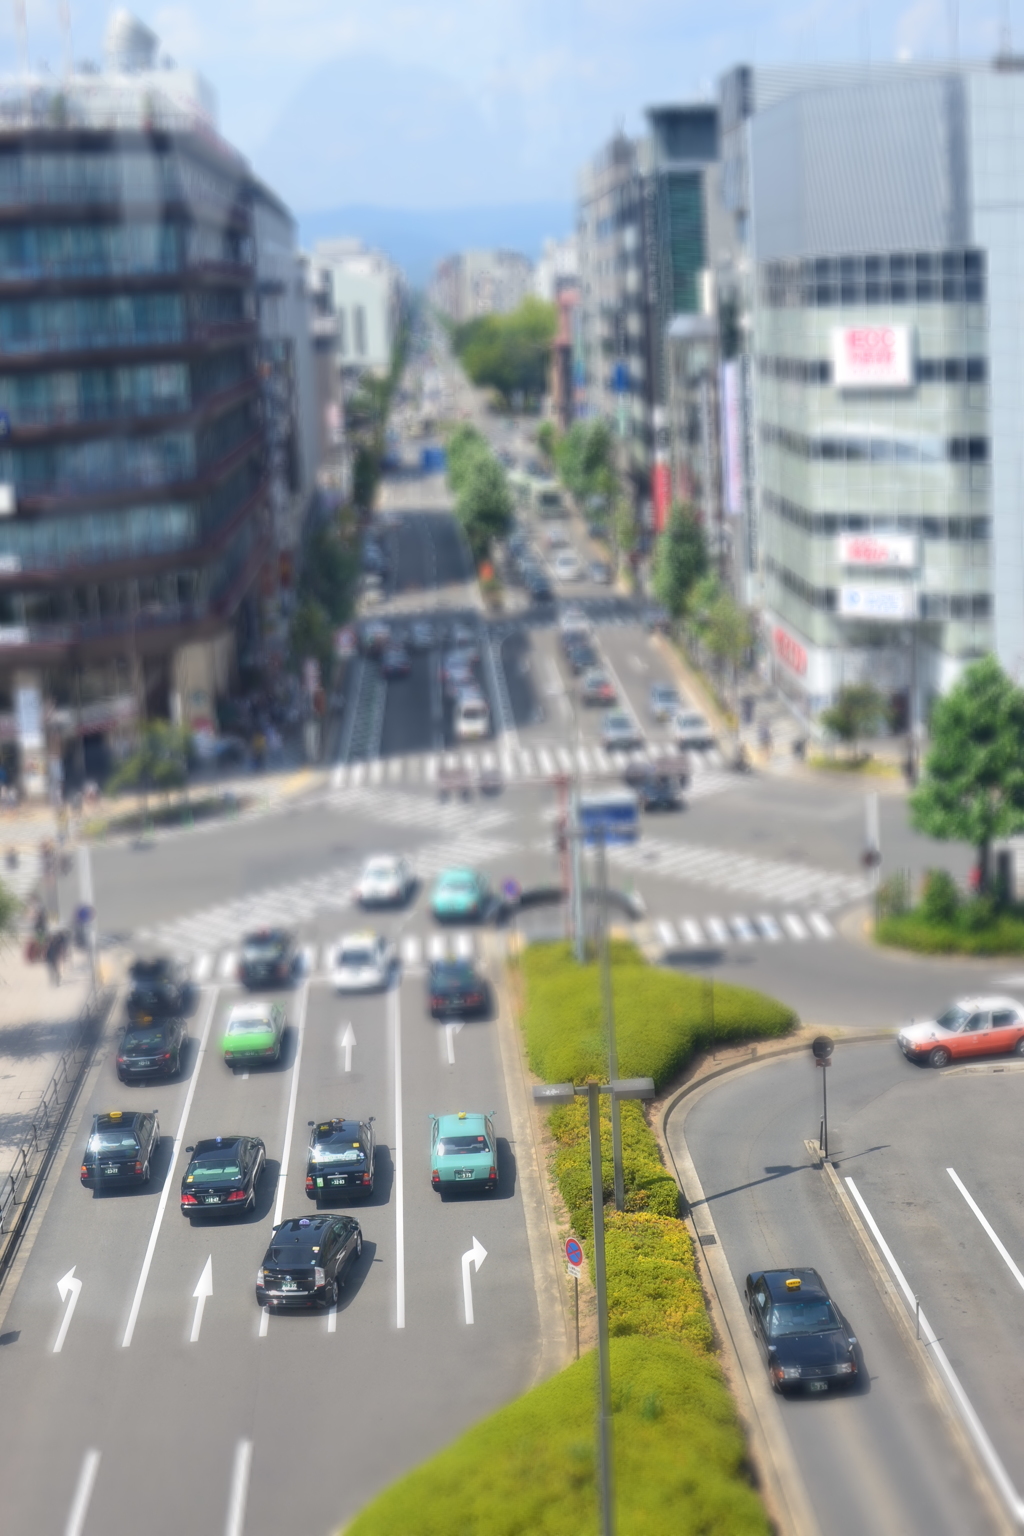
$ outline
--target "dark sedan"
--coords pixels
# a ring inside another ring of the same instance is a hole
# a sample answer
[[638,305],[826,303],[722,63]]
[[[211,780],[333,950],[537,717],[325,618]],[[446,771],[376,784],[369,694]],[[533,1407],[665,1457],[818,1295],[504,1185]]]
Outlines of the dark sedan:
[[667,774],[650,773],[644,776],[635,786],[641,808],[645,811],[674,810],[679,809],[682,803],[682,797],[678,780]]
[[404,646],[396,645],[387,647],[383,652],[381,658],[381,672],[383,677],[389,680],[393,680],[407,677],[410,673],[411,665],[409,654]]
[[188,1030],[185,1021],[179,1018],[164,1019],[156,1018],[149,1023],[133,1022],[126,1027],[116,1058],[117,1077],[123,1082],[178,1075],[182,1069],[183,1053],[188,1040]]
[[179,1017],[189,1012],[192,1001],[192,985],[184,968],[177,962],[165,956],[146,959],[137,959],[131,966],[129,972],[131,983],[126,1005],[128,1017],[133,1021],[149,1022],[158,1018]]
[[834,1304],[817,1270],[808,1268],[766,1271],[746,1277],[745,1296],[753,1327],[774,1388],[781,1393],[802,1388],[818,1393],[834,1386],[851,1386],[858,1378],[857,1341]]
[[358,1221],[344,1214],[287,1220],[275,1228],[256,1279],[256,1298],[260,1307],[268,1306],[274,1309],[328,1307],[335,1305],[349,1266],[360,1258],[362,1251],[362,1235]]
[[228,1136],[201,1140],[190,1149],[191,1159],[182,1178],[180,1200],[182,1214],[190,1218],[205,1212],[240,1215],[255,1209],[257,1186],[266,1162],[265,1146],[261,1138]]
[[427,979],[427,989],[432,1017],[464,1016],[469,1013],[478,1013],[486,1010],[488,999],[487,984],[477,973],[473,965],[468,961],[444,959],[431,962]]
[[374,1116],[364,1122],[339,1118],[321,1122],[311,1122],[305,1182],[307,1196],[315,1200],[318,1208],[326,1201],[348,1197],[370,1197],[374,1187],[375,1149]]
[[265,929],[250,934],[244,937],[238,971],[238,978],[244,986],[252,989],[289,984],[298,972],[299,959],[295,936],[285,929]]
[[111,1111],[94,1115],[89,1139],[81,1164],[80,1176],[83,1186],[93,1188],[107,1188],[119,1185],[148,1184],[151,1174],[151,1159],[161,1140],[157,1112],[131,1111]]

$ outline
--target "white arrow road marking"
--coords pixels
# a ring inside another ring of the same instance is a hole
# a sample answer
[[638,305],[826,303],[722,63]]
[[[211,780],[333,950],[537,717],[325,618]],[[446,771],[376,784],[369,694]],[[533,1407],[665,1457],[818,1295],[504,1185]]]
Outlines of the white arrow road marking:
[[339,1031],[338,1043],[340,1052],[344,1057],[344,1073],[351,1073],[352,1067],[352,1052],[357,1041],[350,1021],[345,1026],[343,1032]]
[[206,1300],[213,1293],[212,1274],[212,1255],[209,1256],[201,1276],[192,1296],[197,1300],[190,1338],[190,1342],[197,1342],[199,1338]]
[[83,1284],[75,1275],[75,1265],[57,1283],[60,1296],[62,1302],[68,1302],[53,1349],[54,1354],[61,1351]]
[[90,1449],[85,1454],[65,1528],[65,1536],[81,1536],[88,1511],[101,1457],[100,1450]]
[[465,1320],[468,1325],[472,1325],[474,1321],[473,1298],[470,1271],[470,1264],[478,1272],[484,1260],[487,1256],[487,1252],[474,1235],[472,1248],[462,1255],[462,1270],[465,1316]]
[[463,1023],[460,1021],[447,1023],[445,1027],[447,1055],[448,1064],[454,1066],[455,1062],[454,1047],[454,1036],[463,1029]]
[[252,1453],[252,1442],[248,1440],[240,1440],[236,1448],[225,1529],[225,1536],[242,1536],[244,1526]]

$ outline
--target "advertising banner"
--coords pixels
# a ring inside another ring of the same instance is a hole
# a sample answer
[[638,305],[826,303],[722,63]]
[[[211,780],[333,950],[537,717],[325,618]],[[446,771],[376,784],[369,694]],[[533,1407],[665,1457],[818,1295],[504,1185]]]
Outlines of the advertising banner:
[[721,365],[721,420],[724,508],[728,515],[738,516],[743,511],[743,492],[741,394],[740,364],[732,359]]
[[835,327],[831,333],[834,386],[841,389],[894,389],[909,388],[913,382],[909,327],[881,325],[877,326]]
[[917,540],[911,535],[879,535],[858,533],[839,535],[839,558],[842,565],[853,566],[911,568],[917,565]]
[[667,523],[671,501],[671,477],[670,466],[664,462],[656,462],[651,470],[652,484],[653,527],[656,533],[663,532]]
[[917,603],[915,590],[908,585],[890,585],[875,584],[863,586],[841,586],[839,590],[839,614],[843,617],[869,620],[898,621],[916,617]]

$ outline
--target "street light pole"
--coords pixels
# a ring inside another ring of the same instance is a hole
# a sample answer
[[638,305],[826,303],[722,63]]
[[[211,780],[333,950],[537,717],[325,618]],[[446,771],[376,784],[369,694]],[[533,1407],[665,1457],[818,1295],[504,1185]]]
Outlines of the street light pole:
[[[592,1199],[596,1297],[598,1332],[599,1408],[598,1428],[599,1484],[602,1536],[614,1536],[615,1522],[612,1453],[612,1420],[604,1229],[604,1208],[600,1129],[600,1084],[592,1078],[587,1085],[592,1186]],[[613,1117],[618,1107],[612,1094]]]
[[[598,838],[598,879],[601,987],[604,1019],[608,1042],[609,1079],[614,1082],[618,1077],[617,1046],[607,925],[607,868],[605,835]],[[617,1211],[623,1211],[625,1202],[620,1105],[613,1094],[611,1108],[614,1202]]]

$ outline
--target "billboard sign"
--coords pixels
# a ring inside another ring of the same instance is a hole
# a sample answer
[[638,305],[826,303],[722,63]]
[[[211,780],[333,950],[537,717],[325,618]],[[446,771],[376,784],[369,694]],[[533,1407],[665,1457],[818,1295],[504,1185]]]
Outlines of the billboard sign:
[[896,621],[911,619],[916,617],[917,606],[915,590],[908,585],[884,584],[874,584],[862,586],[844,585],[839,588],[839,613],[841,617],[867,620]]
[[839,555],[840,563],[847,566],[914,568],[917,563],[916,539],[910,535],[842,534],[839,538]]
[[740,363],[732,359],[721,365],[721,425],[724,501],[726,514],[734,516],[740,514],[743,507],[743,480],[742,457],[741,392]]
[[831,334],[834,385],[841,389],[908,389],[913,383],[909,327],[898,325],[834,327]]
[[772,633],[773,650],[781,662],[791,671],[802,677],[806,674],[808,665],[807,650],[781,626],[776,626]]

